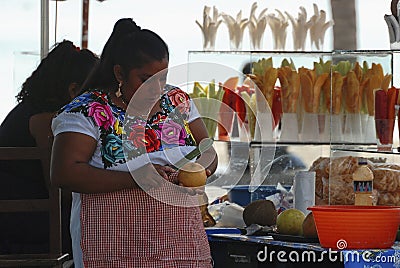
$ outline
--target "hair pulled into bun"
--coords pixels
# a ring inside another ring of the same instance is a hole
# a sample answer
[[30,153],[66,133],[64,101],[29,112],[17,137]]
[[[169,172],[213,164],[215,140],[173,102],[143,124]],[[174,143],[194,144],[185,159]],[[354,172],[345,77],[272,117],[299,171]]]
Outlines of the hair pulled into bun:
[[136,24],[132,19],[133,18],[124,18],[120,19],[115,23],[112,34],[115,35],[116,38],[118,38],[127,34],[134,33],[141,31],[141,27]]

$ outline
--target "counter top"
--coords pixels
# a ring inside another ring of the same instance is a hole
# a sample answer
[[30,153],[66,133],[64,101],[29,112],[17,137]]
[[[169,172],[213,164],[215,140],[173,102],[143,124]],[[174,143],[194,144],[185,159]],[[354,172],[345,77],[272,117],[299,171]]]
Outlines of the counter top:
[[210,234],[209,236],[209,240],[218,239],[218,238],[231,239],[233,240],[249,242],[261,244],[266,244],[285,247],[288,247],[296,249],[312,250],[317,251],[325,251],[326,249],[321,247],[320,243],[315,243],[293,242],[274,240],[272,236],[266,235],[268,236],[249,236],[238,234]]
[[216,242],[225,243],[237,243],[244,242],[247,244],[252,244],[260,248],[268,246],[279,248],[286,248],[288,255],[291,251],[302,252],[315,252],[319,256],[325,256],[327,260],[331,255],[336,257],[336,261],[340,262],[345,268],[362,267],[379,267],[383,268],[390,267],[400,267],[400,242],[396,241],[390,249],[380,249],[344,250],[333,250],[321,247],[320,243],[298,242],[293,242],[274,240],[273,237],[268,235],[264,236],[248,236],[236,233],[214,233],[208,235],[210,243]]

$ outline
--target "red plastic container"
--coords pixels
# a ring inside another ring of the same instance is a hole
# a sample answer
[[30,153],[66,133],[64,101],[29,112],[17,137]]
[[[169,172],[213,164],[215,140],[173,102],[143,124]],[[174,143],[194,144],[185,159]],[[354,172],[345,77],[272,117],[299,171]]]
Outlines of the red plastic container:
[[336,249],[381,249],[390,248],[394,243],[400,222],[400,207],[392,206],[371,206],[339,205],[330,205],[328,206],[315,206],[307,208],[313,212],[320,243],[322,247]]

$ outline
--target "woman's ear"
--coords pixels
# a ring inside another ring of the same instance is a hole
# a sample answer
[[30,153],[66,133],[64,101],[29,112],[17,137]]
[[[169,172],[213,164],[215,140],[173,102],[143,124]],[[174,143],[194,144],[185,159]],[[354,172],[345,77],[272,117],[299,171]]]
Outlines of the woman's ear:
[[121,66],[119,65],[114,65],[113,69],[115,77],[118,82],[120,82],[124,80],[124,73]]
[[80,85],[79,84],[74,82],[75,83],[71,83],[68,88],[68,93],[70,97],[71,100],[75,98],[80,93],[81,89]]

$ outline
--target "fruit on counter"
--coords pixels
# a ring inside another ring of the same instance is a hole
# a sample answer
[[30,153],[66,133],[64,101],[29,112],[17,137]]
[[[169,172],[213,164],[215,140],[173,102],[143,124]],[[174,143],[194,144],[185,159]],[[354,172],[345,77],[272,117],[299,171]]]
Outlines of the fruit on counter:
[[255,85],[248,76],[240,87],[238,84],[239,80],[239,76],[228,78],[223,84],[224,93],[222,101],[225,105],[221,105],[220,110],[220,115],[218,127],[218,133],[221,139],[229,134],[227,130],[231,130],[234,117],[234,113],[236,112],[241,122],[245,122],[246,118],[246,105],[241,93],[246,92],[251,96],[255,91]]
[[303,107],[306,113],[318,113],[320,105],[320,99],[322,87],[325,82],[328,78],[328,73],[322,73],[318,75],[315,69],[312,70],[304,67],[300,67],[298,71],[300,77],[301,91],[301,96],[303,99]]
[[300,79],[299,75],[297,71],[294,67],[291,67],[291,64],[287,65],[282,61],[282,65],[285,64],[285,66],[282,66],[278,71],[278,78],[280,82],[281,86],[281,93],[282,113],[296,113],[298,105],[300,90]]
[[179,170],[178,175],[178,181],[187,187],[194,187],[205,186],[207,177],[205,169],[201,164],[194,162],[188,162]]
[[352,70],[350,70],[344,79],[343,88],[344,88],[345,96],[344,106],[345,110],[348,114],[351,114],[360,113],[361,109],[362,100],[362,96],[360,90],[360,83],[355,72]]
[[258,62],[253,62],[253,73],[246,75],[253,80],[262,94],[269,106],[272,107],[274,89],[278,76],[278,68],[273,68],[273,63],[272,57],[267,58],[263,58],[257,61]]
[[236,102],[236,106],[235,108],[238,118],[241,122],[245,122],[246,118],[246,105],[245,101],[242,96],[242,92],[246,92],[249,96],[253,95],[255,92],[255,85],[253,81],[248,77],[246,77],[241,86],[237,86],[238,101]]
[[366,101],[366,105],[368,112],[370,116],[374,116],[375,112],[375,93],[376,89],[381,89],[387,92],[389,88],[390,83],[392,79],[392,74],[384,74],[383,68],[381,64],[372,63],[370,68],[367,63],[363,63],[363,69],[366,70],[364,74],[363,72],[362,79],[363,83],[365,83],[364,88],[363,86],[364,97]]
[[303,229],[303,236],[307,238],[318,238],[318,234],[317,231],[313,214],[310,212],[305,218],[302,225]]
[[273,202],[269,200],[257,200],[252,202],[246,206],[243,212],[243,219],[246,225],[248,226],[252,224],[257,224],[263,226],[271,226],[276,224],[277,212],[275,206]]
[[244,99],[246,111],[246,116],[248,123],[251,138],[253,138],[255,133],[256,119],[257,107],[257,103],[256,94],[249,94],[245,91],[242,91],[241,94],[243,101]]
[[217,129],[218,113],[220,109],[221,104],[224,93],[223,87],[221,83],[216,84],[215,80],[212,80],[209,84],[204,87],[198,82],[194,82],[193,92],[189,94],[196,106],[199,112],[202,116],[202,120],[206,126],[209,137],[213,138]]
[[234,117],[234,113],[236,109],[236,104],[240,99],[239,95],[235,92],[239,81],[239,76],[234,76],[236,77],[231,77],[226,80],[223,84],[224,93],[223,95],[222,102],[226,105],[221,105],[220,110],[221,117],[219,118],[220,122],[218,125],[218,133],[220,137],[225,136],[229,136],[229,133],[232,128],[233,121]]
[[332,70],[324,84],[322,88],[323,98],[325,105],[324,109],[329,112],[336,115],[340,114],[342,110],[342,101],[344,77],[342,76],[340,72]]
[[386,90],[382,89],[377,89],[375,92],[375,122],[376,132],[379,139],[382,144],[388,144],[392,143],[394,127],[395,117],[396,117],[395,108],[398,96],[398,91],[396,87],[391,87]]
[[281,94],[281,88],[276,86],[274,89],[273,97],[272,112],[274,121],[273,122],[273,128],[274,128],[278,125],[282,115],[282,111]]
[[303,212],[299,210],[294,208],[290,208],[281,212],[277,217],[276,226],[277,224],[277,230],[280,234],[293,235],[302,235],[303,233],[303,222],[306,216]]

